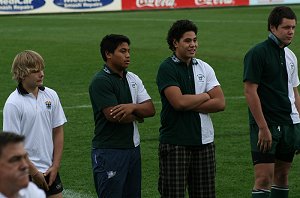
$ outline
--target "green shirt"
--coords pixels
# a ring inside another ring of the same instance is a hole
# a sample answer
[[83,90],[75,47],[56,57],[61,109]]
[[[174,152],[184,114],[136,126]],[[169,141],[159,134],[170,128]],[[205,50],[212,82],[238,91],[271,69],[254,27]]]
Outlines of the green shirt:
[[194,146],[201,145],[201,124],[198,112],[190,111],[178,111],[173,108],[169,102],[164,94],[164,89],[170,86],[176,86],[180,88],[182,94],[195,94],[195,87],[194,76],[193,72],[192,65],[195,60],[191,61],[191,65],[187,66],[186,63],[180,62],[178,58],[174,55],[168,58],[160,65],[157,75],[157,85],[160,93],[162,104],[161,116],[160,139],[160,143],[166,144],[183,145],[189,145]]
[[[291,113],[292,111],[291,106],[291,102],[289,98],[288,80],[288,75],[286,65],[285,52],[284,48],[280,48],[276,42],[277,40],[271,35],[268,39],[249,50],[244,59],[244,71],[243,82],[248,81],[253,83],[258,84],[257,92],[260,99],[263,113],[266,120],[269,125],[292,124]],[[249,119],[251,125],[256,123],[249,109]]]
[[111,72],[107,66],[104,66],[104,69],[100,71],[95,75],[90,84],[89,89],[90,98],[94,114],[95,127],[94,134],[95,134],[93,139],[92,144],[94,148],[134,148],[133,137],[133,123],[123,124],[115,123],[108,121],[102,111],[103,109],[111,106],[115,106],[121,104],[132,103],[132,99],[128,83],[126,77],[126,70],[122,79],[118,74]]

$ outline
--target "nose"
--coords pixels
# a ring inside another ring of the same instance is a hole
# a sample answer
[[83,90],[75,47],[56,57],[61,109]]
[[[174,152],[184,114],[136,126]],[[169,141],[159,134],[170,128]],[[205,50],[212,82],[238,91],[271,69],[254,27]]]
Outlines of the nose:
[[20,162],[21,162],[20,168],[22,169],[20,170],[28,171],[29,170],[29,166],[27,161],[25,157],[23,158],[22,158]]
[[40,76],[43,77],[44,75],[44,71],[42,69],[40,72]]

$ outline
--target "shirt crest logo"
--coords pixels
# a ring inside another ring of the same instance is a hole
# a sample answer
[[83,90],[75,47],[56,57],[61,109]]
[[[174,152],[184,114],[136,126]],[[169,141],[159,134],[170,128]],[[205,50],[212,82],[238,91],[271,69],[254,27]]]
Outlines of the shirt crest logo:
[[295,70],[295,66],[293,62],[291,62],[290,65],[290,69],[292,74],[293,74]]
[[131,86],[134,90],[135,89],[137,88],[137,84],[135,82],[131,82]]
[[205,78],[206,77],[202,74],[198,74],[196,75],[199,82],[204,82]]
[[47,109],[51,109],[51,101],[45,101],[45,104]]

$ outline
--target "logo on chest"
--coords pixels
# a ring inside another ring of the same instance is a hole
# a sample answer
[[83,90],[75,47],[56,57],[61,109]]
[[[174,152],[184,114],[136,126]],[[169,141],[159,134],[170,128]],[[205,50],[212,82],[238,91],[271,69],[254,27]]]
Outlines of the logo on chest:
[[135,89],[137,88],[137,84],[134,82],[132,82],[130,83],[132,88]]
[[45,101],[45,104],[47,109],[51,109],[51,101]]
[[196,77],[197,77],[197,81],[200,82],[204,82],[205,80],[205,76],[202,74],[197,74]]
[[289,65],[289,70],[291,74],[293,74],[295,70],[295,66],[293,62],[291,62],[287,65]]

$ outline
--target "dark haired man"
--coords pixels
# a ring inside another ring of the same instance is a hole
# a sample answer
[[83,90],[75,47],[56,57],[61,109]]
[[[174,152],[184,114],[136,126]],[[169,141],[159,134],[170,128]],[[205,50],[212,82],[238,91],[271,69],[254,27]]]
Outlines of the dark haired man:
[[268,30],[270,33],[267,40],[258,44],[247,52],[244,59],[244,90],[249,109],[250,138],[252,158],[254,167],[255,182],[252,192],[252,198],[259,198],[269,197],[273,198],[288,198],[288,176],[296,149],[299,149],[300,139],[300,123],[299,113],[300,107],[300,100],[297,88],[299,83],[297,59],[294,53],[287,47],[293,39],[297,20],[295,14],[290,7],[282,6],[278,6],[273,9],[270,14],[268,20]]
[[194,198],[198,197],[215,198],[215,158],[214,131],[212,122],[208,113],[223,111],[225,107],[225,100],[222,90],[212,67],[203,61],[195,58],[196,52],[198,46],[197,37],[197,28],[195,24],[188,20],[177,20],[168,31],[167,42],[173,54],[161,63],[157,76],[157,83],[162,103],[160,135],[159,156],[159,191],[162,198],[172,197],[181,198],[185,198],[186,187],[188,187],[189,196]]
[[45,198],[45,193],[40,189],[33,183],[29,181],[29,172],[28,157],[24,147],[24,137],[10,132],[4,132],[0,131],[0,198]]
[[130,62],[130,41],[126,36],[112,34],[104,37],[101,42],[100,46],[100,50],[103,60],[105,61],[104,68],[97,73],[92,80],[89,89],[90,98],[94,114],[95,128],[92,143],[93,148],[91,156],[92,160],[94,180],[98,197],[113,198],[120,198],[124,197],[137,198],[141,198],[141,167],[140,142],[140,138],[137,125],[137,122],[143,122],[144,117],[149,117],[155,114],[154,106],[140,78],[133,73],[126,70]]

